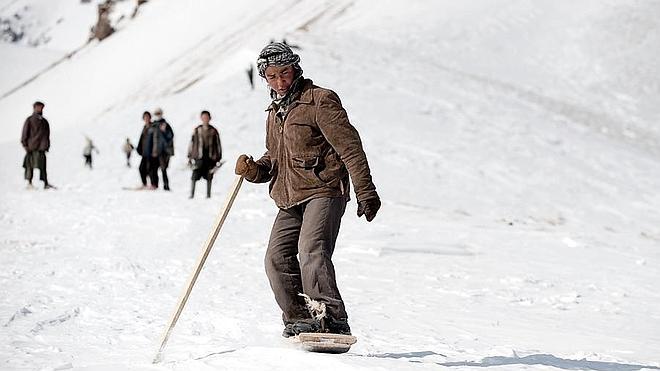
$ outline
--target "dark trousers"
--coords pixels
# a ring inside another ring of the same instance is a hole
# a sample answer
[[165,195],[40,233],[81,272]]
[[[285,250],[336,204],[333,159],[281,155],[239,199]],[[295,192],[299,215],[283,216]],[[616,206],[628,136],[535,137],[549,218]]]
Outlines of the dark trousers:
[[165,190],[169,190],[169,181],[167,173],[167,169],[169,165],[169,161],[170,157],[169,155],[160,155],[159,159],[158,159],[162,174],[163,184]]
[[35,167],[40,173],[40,180],[43,181],[46,185],[48,184],[46,167],[47,163],[46,158],[45,151],[31,151],[26,153],[24,160],[23,166],[25,170],[24,176],[31,184],[32,180]]
[[148,170],[151,186],[158,188],[159,179],[158,175],[159,163],[159,158],[157,157],[149,157]]
[[[210,198],[211,196],[212,182],[209,178],[209,180],[206,180],[206,182],[207,188],[206,186],[207,194],[206,192],[207,198]],[[193,179],[191,182],[191,189],[190,198],[193,198],[195,193],[196,184],[196,180]]]
[[92,167],[92,156],[91,154],[89,155],[84,155],[85,159],[85,165],[90,167],[91,169]]
[[147,181],[149,162],[147,157],[142,157],[139,166],[139,171],[141,179],[143,186],[147,186]]
[[288,209],[280,209],[273,226],[265,258],[265,266],[267,275],[276,300],[283,313],[284,322],[289,323],[310,318],[304,299],[297,294],[302,293],[309,295],[313,299],[325,304],[327,316],[337,319],[348,319],[344,304],[336,284],[334,265],[331,260],[339,230],[341,220],[347,204],[345,198],[318,198]]
[[203,178],[207,180],[212,180],[214,173],[210,171],[215,168],[217,162],[212,160],[207,157],[202,157],[202,159],[195,159],[193,163],[192,177],[190,178],[194,181],[201,180],[199,179]]

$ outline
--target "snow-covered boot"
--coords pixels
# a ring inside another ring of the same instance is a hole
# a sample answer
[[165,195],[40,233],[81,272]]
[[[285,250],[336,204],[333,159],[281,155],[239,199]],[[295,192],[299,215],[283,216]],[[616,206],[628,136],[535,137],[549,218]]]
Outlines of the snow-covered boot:
[[319,332],[320,328],[318,322],[312,319],[308,319],[306,320],[301,320],[290,323],[285,324],[285,328],[282,334],[282,336],[286,338],[297,335],[301,333],[312,333]]
[[329,316],[323,319],[323,327],[324,332],[338,334],[347,335],[351,335],[351,330],[348,324],[347,319],[334,319]]

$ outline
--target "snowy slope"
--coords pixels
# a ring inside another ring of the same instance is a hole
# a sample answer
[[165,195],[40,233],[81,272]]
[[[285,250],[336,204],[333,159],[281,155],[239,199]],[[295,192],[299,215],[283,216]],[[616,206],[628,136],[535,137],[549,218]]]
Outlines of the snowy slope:
[[63,0],[36,1],[32,0],[0,0],[0,19],[4,20],[3,24],[12,32],[18,36],[15,44],[63,52],[68,52],[86,42],[89,35],[91,26],[95,23],[97,14],[96,4],[100,1],[86,3],[79,1]]
[[[94,43],[0,102],[0,347],[0,369],[159,370],[280,370],[503,369],[561,369],[634,370],[660,368],[660,296],[656,289],[660,259],[660,166],[658,162],[658,64],[658,4],[651,2],[585,1],[581,3],[541,1],[266,1],[226,2],[158,0],[144,5],[138,16],[102,43]],[[384,207],[373,224],[355,217],[354,200],[347,210],[335,258],[338,278],[358,343],[344,356],[306,354],[280,338],[279,314],[263,271],[263,254],[275,211],[265,186],[245,184],[167,348],[164,364],[150,365],[158,341],[233,178],[232,163],[238,154],[263,152],[266,88],[250,91],[244,71],[266,41],[282,37],[299,46],[305,75],[338,92],[363,140]],[[175,127],[177,152],[171,167],[172,193],[123,191],[139,182],[136,168],[125,169],[119,148],[125,138],[138,139],[141,112],[160,106]],[[213,200],[187,199],[190,173],[184,159],[188,137],[202,108],[210,110],[221,132],[227,163],[216,177]],[[43,98],[53,131],[49,165],[50,180],[61,188],[54,192],[26,191],[21,176],[20,128],[33,100]],[[39,70],[19,62],[24,54],[44,51],[2,45],[2,69]],[[91,136],[100,149],[93,172],[82,167],[83,134]]]

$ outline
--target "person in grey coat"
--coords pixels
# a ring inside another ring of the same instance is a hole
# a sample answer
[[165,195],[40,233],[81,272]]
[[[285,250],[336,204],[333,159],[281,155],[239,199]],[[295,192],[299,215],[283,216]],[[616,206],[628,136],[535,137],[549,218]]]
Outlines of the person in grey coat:
[[51,189],[55,187],[48,183],[47,170],[46,154],[50,148],[50,127],[48,122],[43,116],[44,103],[38,101],[33,104],[33,113],[25,121],[23,127],[21,141],[23,147],[26,153],[24,158],[23,165],[25,170],[24,176],[28,183],[28,188],[33,188],[32,182],[34,169],[38,169],[40,173],[40,180],[44,182],[44,189]]
[[168,174],[166,173],[169,166],[170,157],[174,155],[174,135],[172,127],[163,116],[163,110],[157,107],[154,111],[155,118],[153,122],[155,127],[156,127],[161,131],[163,140],[163,150],[159,152],[158,158],[159,164],[159,168],[161,169],[163,182],[163,190],[170,191]]

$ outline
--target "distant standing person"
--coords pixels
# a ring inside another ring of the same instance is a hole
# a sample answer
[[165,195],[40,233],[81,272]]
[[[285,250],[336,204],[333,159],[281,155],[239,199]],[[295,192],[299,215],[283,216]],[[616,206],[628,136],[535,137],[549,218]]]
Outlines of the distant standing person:
[[211,197],[212,180],[217,163],[222,160],[222,150],[220,138],[218,131],[214,126],[210,125],[211,115],[208,111],[202,111],[200,115],[202,123],[195,128],[192,135],[188,150],[188,157],[192,167],[192,178],[190,198],[194,197],[196,182],[202,178],[206,180],[207,187],[206,190],[207,199]]
[[168,191],[170,190],[167,169],[169,165],[170,157],[174,155],[174,147],[173,142],[174,134],[171,126],[163,117],[163,112],[161,108],[156,108],[154,111],[155,118],[154,123],[163,134],[164,140],[164,151],[159,156],[159,166],[162,172],[163,184],[164,190]]
[[126,142],[123,144],[122,148],[124,152],[126,155],[126,166],[130,168],[131,167],[130,160],[134,147],[129,138],[126,138]]
[[99,153],[98,149],[95,147],[91,139],[87,137],[86,138],[86,144],[83,151],[83,155],[85,159],[85,165],[92,169],[92,161],[93,163],[92,154],[94,152]]
[[251,89],[254,90],[254,67],[251,63],[249,67],[246,71]]
[[44,189],[56,188],[48,183],[47,172],[46,154],[50,147],[50,129],[48,121],[43,116],[43,111],[45,104],[37,100],[33,105],[33,113],[25,121],[22,132],[21,143],[26,152],[23,163],[25,170],[24,176],[28,183],[28,189],[33,188],[32,181],[34,169],[38,169],[40,173],[40,180],[44,182]]
[[[141,133],[136,151],[142,158],[139,167],[139,171],[142,184],[142,189],[156,189],[158,185],[158,175],[157,170],[159,165],[157,155],[155,158],[152,154],[152,148],[150,148],[150,136],[153,132],[152,128],[154,126],[151,120],[151,114],[147,111],[145,111],[142,116],[144,124]],[[147,177],[149,177],[150,182],[150,186],[147,188]]]

